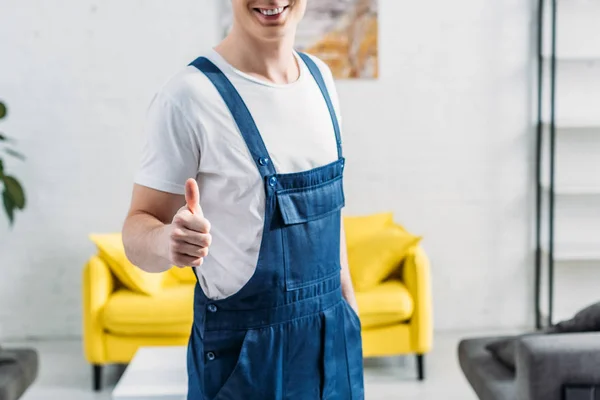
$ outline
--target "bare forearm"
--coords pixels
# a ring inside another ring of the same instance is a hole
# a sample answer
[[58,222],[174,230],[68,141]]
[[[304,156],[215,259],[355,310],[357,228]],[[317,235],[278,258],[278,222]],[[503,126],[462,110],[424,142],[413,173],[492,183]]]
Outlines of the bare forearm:
[[125,222],[123,229],[123,242],[126,254],[129,260],[135,265],[145,271],[155,273],[166,271],[171,267],[168,257],[169,252],[168,245],[168,231],[170,227],[149,214],[140,213],[129,216]]

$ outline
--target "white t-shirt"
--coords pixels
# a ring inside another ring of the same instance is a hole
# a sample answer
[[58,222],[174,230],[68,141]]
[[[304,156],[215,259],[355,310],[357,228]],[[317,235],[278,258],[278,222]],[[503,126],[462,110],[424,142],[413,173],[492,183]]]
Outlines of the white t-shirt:
[[[212,244],[202,266],[197,269],[201,287],[210,299],[222,299],[234,294],[246,284],[255,271],[262,237],[265,206],[264,186],[256,165],[238,128],[223,100],[211,81],[193,66],[187,66],[170,78],[156,94],[149,106],[140,168],[134,181],[138,184],[162,191],[184,195],[184,184],[189,177],[196,177],[200,191],[200,203],[205,216],[211,223]],[[283,85],[269,83],[243,73],[226,62],[215,50],[204,55],[222,70],[238,91],[251,112],[277,173],[294,173],[312,169],[337,160],[338,156],[334,130],[328,109],[318,86],[304,62],[296,55],[301,70],[299,80]],[[325,63],[312,56],[320,68],[339,119],[339,103],[331,72]]]

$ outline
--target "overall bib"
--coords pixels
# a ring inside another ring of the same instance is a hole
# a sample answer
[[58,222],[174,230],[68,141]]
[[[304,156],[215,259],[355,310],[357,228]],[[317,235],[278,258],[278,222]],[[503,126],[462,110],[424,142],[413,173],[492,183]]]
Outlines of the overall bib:
[[241,290],[226,299],[213,301],[206,297],[198,282],[195,287],[194,320],[188,348],[188,400],[364,400],[361,328],[359,318],[342,296],[340,282],[340,232],[341,210],[345,203],[343,187],[344,159],[342,155],[339,125],[321,73],[315,63],[306,54],[300,54],[320,88],[330,113],[337,141],[338,161],[301,173],[279,174],[275,169],[252,117],[236,89],[221,71],[206,58],[200,57],[191,63],[208,77],[220,93],[239,129],[262,177],[266,198],[263,236],[255,274]]

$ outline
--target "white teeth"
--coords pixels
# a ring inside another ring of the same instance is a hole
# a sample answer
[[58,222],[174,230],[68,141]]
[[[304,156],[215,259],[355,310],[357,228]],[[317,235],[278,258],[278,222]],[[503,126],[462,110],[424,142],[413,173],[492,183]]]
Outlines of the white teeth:
[[272,9],[267,9],[269,10],[261,9],[260,12],[264,15],[269,16],[281,14],[283,12],[284,8],[285,7],[278,7],[280,8]]

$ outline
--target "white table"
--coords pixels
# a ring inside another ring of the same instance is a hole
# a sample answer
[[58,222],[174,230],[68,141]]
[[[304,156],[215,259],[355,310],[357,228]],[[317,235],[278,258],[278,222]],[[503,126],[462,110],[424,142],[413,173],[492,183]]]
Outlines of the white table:
[[187,395],[187,366],[186,362],[187,350],[186,346],[170,346],[168,347],[143,347],[138,350],[112,393],[112,400],[185,400]]

